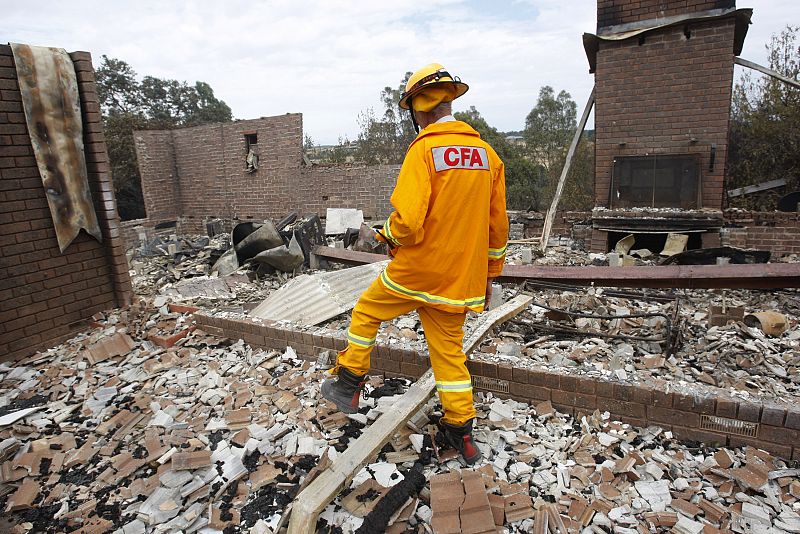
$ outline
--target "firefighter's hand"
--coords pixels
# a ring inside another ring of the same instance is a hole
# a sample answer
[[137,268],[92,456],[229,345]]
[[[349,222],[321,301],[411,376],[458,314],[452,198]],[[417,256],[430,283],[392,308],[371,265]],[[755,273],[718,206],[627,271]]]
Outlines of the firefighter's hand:
[[488,310],[490,306],[491,302],[492,290],[492,286],[494,278],[490,277],[487,277],[486,289],[485,298],[485,307],[484,309]]

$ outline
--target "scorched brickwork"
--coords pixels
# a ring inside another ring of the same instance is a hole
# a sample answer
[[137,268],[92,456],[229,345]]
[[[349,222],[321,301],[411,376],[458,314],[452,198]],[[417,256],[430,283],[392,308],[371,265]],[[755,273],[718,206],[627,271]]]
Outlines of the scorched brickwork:
[[53,223],[25,121],[14,61],[10,46],[0,44],[0,360],[28,355],[39,348],[46,348],[69,336],[96,312],[130,303],[132,293],[116,207],[90,53],[77,51],[71,54],[78,81],[84,130],[84,141],[89,184],[103,237],[102,244],[82,231],[63,254],[59,251]]
[[697,154],[700,160],[702,208],[722,209],[733,69],[734,19],[728,18],[664,28],[642,36],[614,42],[602,41],[597,55],[596,86],[596,205],[608,207],[614,156]]
[[[279,219],[294,209],[302,215],[316,213],[324,216],[327,207],[344,207],[362,209],[366,218],[385,217],[391,210],[389,199],[400,166],[390,165],[367,166],[355,164],[331,165],[308,165],[304,163],[302,148],[302,114],[287,114],[281,116],[206,125],[167,131],[142,131],[134,133],[148,220],[137,223],[148,226],[170,219],[181,219],[181,231],[202,231],[206,220],[216,218],[227,220]],[[251,141],[256,141],[259,164],[257,171],[248,173],[245,159]]]
[[634,23],[645,20],[668,17],[685,14],[716,9],[722,9],[735,7],[735,0],[626,0],[597,0],[598,31],[603,27]]

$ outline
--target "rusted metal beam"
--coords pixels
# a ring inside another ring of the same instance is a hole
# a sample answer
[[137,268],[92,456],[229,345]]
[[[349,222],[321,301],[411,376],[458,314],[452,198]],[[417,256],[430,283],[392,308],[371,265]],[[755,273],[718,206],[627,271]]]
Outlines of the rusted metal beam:
[[[757,289],[800,288],[800,263],[775,263],[771,264],[698,265],[684,266],[678,265],[630,267],[562,266],[506,265],[500,278],[504,281],[546,280],[575,285],[596,285],[606,287],[652,288],[724,288]],[[327,247],[317,247],[314,253],[329,260],[352,264],[359,263],[368,263],[385,260],[386,256]]]
[[557,266],[505,265],[501,278],[520,281],[531,279],[556,280],[566,284],[581,285],[594,285],[610,287],[651,288],[728,288],[751,289],[800,288],[800,264],[779,264],[690,265],[648,266],[634,267]]
[[360,265],[382,261],[388,259],[387,255],[355,251],[347,249],[322,246],[316,246],[313,250],[313,254],[319,257],[324,258],[339,263],[350,265]]

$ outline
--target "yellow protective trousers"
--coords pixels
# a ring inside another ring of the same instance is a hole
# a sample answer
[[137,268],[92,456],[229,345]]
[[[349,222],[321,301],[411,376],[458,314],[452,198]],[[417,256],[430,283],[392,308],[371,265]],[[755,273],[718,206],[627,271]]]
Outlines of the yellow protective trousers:
[[476,416],[473,402],[471,378],[466,366],[466,357],[463,351],[463,326],[466,314],[448,312],[428,306],[422,302],[390,293],[377,278],[360,297],[353,311],[350,325],[347,333],[348,347],[339,353],[336,367],[332,371],[335,375],[342,366],[358,376],[368,373],[370,366],[370,356],[381,323],[417,309],[429,348],[430,359],[439,395],[444,411],[443,421],[456,426],[461,426]]

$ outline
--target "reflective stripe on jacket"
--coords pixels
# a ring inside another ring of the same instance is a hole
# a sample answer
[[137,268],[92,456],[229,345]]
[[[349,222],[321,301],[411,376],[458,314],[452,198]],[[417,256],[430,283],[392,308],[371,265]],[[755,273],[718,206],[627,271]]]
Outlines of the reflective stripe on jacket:
[[385,222],[383,233],[394,249],[394,258],[381,276],[382,284],[392,292],[421,301],[449,312],[483,311],[487,277],[499,277],[504,263],[509,224],[506,211],[504,165],[493,149],[466,123],[459,121],[433,123],[421,131],[409,148],[402,166],[391,201],[395,210]]

